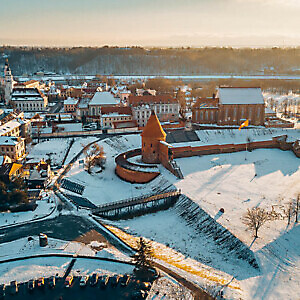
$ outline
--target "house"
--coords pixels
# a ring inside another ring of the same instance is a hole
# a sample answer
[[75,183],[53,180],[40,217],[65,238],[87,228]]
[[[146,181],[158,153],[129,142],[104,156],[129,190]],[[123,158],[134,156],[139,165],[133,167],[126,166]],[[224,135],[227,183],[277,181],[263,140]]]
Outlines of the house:
[[105,128],[105,129],[114,127],[114,123],[119,122],[125,122],[132,121],[132,111],[130,107],[124,107],[112,106],[110,107],[101,107],[101,114],[100,118],[101,128]]
[[68,97],[65,101],[64,99],[64,112],[68,113],[72,113],[76,111],[76,107],[77,107],[78,100],[73,98]]
[[160,94],[155,96],[153,95],[140,96],[130,95],[128,99],[128,104],[132,109],[133,114],[133,118],[137,121],[138,125],[142,127],[145,126],[151,114],[151,110],[154,110],[158,118],[161,122],[172,121],[179,121],[179,113],[180,105],[178,101],[172,95],[168,94]]
[[41,112],[46,111],[48,104],[48,99],[39,89],[35,88],[15,88],[12,92],[11,98],[11,102],[14,108],[24,112]]
[[16,178],[22,175],[23,173],[23,165],[21,164],[10,162],[12,163],[7,163],[3,164],[0,168],[0,177],[3,181],[8,182],[15,178]]
[[49,164],[42,160],[36,164],[35,164],[33,160],[30,164],[26,164],[26,168],[30,167],[29,172],[29,177],[28,175],[27,182],[28,188],[33,189],[40,188],[45,188],[50,181],[52,176],[52,172]]
[[16,161],[24,157],[25,153],[25,140],[24,138],[7,136],[0,136],[0,155],[4,155],[8,156],[14,161]]

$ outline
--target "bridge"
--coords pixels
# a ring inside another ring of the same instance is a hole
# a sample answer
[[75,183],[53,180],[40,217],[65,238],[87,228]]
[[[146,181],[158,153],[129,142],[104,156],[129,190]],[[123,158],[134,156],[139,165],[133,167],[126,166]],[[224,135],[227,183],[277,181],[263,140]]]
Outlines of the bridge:
[[181,194],[181,190],[177,191],[172,191],[161,193],[150,194],[131,198],[98,206],[97,208],[93,209],[93,214],[97,215],[101,217],[114,220],[128,218],[169,208],[169,207],[175,203]]

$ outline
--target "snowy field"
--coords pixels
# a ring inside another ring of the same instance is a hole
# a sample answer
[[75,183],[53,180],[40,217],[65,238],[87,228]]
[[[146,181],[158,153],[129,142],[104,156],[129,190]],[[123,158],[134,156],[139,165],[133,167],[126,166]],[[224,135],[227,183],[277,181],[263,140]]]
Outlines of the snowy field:
[[[180,167],[184,176],[183,180],[177,180],[167,172],[163,174],[178,188],[186,195],[194,201],[220,223],[249,245],[251,244],[252,237],[250,232],[245,232],[245,227],[242,223],[241,218],[248,208],[257,207],[265,208],[270,211],[274,207],[275,211],[280,212],[281,205],[287,204],[291,199],[295,199],[300,190],[300,160],[290,151],[282,151],[278,149],[258,149],[251,152],[239,152],[230,154],[212,155],[208,155],[200,157],[196,157],[176,159],[177,163]],[[262,246],[269,242],[281,233],[286,228],[286,222],[282,222],[274,221],[267,224],[262,230],[262,236],[253,246]],[[224,208],[225,213],[221,215],[218,214],[220,208]]]
[[[71,141],[73,138],[55,138],[47,140],[42,140],[37,144],[33,146],[28,149],[29,151],[28,158],[32,158],[35,160],[39,160],[43,159],[46,160],[50,157],[52,165],[61,165]],[[68,163],[83,147],[91,142],[98,140],[94,137],[78,137],[74,139],[75,141],[72,146],[69,153],[65,163]]]

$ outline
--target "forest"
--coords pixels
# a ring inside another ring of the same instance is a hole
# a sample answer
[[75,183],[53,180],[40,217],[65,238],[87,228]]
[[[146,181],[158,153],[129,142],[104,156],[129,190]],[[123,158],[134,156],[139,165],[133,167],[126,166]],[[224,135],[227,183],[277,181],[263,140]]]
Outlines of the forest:
[[294,48],[232,48],[228,47],[224,48],[211,47],[199,48],[153,48],[131,47],[89,47],[55,48],[23,47],[1,46],[0,51],[0,63],[2,67],[7,57],[15,75],[32,74],[39,71],[52,72],[59,74],[86,74],[119,75],[182,75],[221,74],[266,75],[275,74],[300,75],[300,47]]

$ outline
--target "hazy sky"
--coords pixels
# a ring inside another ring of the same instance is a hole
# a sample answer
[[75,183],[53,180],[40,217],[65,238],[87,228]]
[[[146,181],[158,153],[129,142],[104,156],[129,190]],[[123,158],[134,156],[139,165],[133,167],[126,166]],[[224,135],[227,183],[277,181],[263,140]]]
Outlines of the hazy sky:
[[227,45],[238,46],[251,46],[300,45],[300,0],[139,0],[0,0],[0,44],[21,45],[37,45],[60,46],[83,45],[100,46],[104,45],[179,46]]

